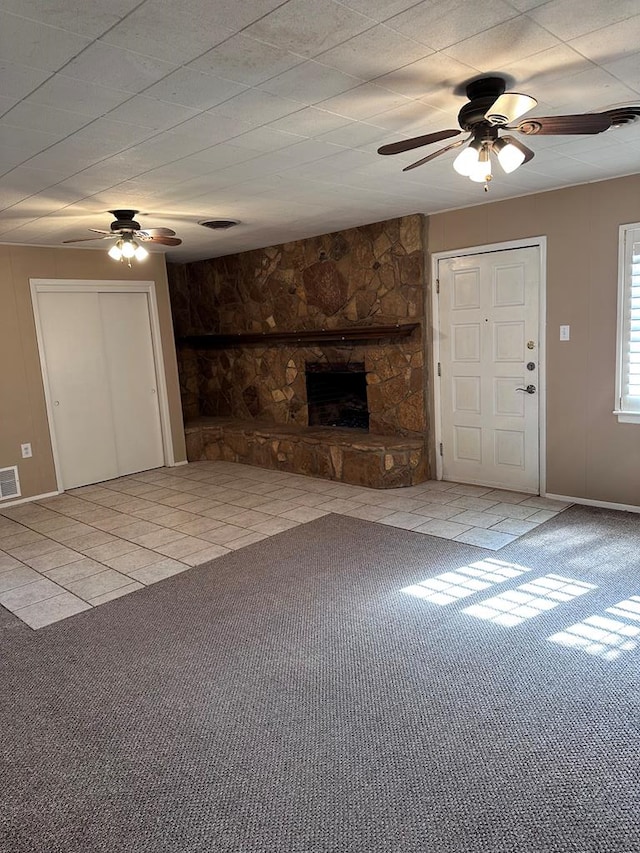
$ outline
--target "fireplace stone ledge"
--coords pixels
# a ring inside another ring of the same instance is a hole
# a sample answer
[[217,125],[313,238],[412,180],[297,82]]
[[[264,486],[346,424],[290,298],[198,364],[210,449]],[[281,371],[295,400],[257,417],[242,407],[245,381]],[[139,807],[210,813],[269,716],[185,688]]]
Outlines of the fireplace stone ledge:
[[374,488],[396,488],[415,485],[428,479],[428,457],[424,439],[398,436],[377,435],[361,430],[275,424],[227,418],[204,417],[185,423],[185,432],[188,461],[217,460],[232,461]]

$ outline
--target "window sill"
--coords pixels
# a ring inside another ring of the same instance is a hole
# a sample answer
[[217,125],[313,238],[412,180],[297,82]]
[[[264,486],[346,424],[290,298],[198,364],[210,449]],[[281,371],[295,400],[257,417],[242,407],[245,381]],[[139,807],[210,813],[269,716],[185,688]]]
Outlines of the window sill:
[[619,423],[636,423],[640,424],[640,412],[630,412],[626,411],[614,410],[613,414],[616,415]]

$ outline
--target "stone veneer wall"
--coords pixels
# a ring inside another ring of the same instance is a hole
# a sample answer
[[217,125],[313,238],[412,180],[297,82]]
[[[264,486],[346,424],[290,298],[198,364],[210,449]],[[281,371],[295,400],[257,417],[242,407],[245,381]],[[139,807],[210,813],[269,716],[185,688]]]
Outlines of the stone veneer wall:
[[[290,243],[185,265],[169,265],[169,279],[176,336],[312,330],[422,322],[424,286],[423,216],[414,215]],[[233,347],[223,350],[196,350],[179,347],[178,355],[185,419],[203,416],[229,417],[266,423],[307,426],[305,361],[365,361],[371,433],[425,438],[427,429],[422,324],[409,338],[366,344],[295,346],[290,345]]]

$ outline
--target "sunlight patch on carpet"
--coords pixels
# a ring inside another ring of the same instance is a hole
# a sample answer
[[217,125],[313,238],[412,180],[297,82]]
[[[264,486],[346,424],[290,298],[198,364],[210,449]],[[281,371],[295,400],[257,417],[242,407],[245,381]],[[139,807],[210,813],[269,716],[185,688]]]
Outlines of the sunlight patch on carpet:
[[450,572],[443,573],[414,585],[403,588],[403,592],[441,606],[450,604],[489,588],[496,584],[511,580],[531,570],[522,566],[491,558],[487,558],[464,566]]
[[475,605],[465,608],[462,612],[480,619],[504,626],[512,627],[575,598],[596,589],[597,586],[551,573]]

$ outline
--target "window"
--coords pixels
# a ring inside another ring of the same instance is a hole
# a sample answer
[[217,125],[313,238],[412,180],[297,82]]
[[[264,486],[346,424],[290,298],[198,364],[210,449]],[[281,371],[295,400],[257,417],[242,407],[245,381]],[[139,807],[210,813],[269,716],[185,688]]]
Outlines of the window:
[[640,422],[640,223],[620,226],[619,271],[618,315],[616,390],[616,408],[614,412],[621,422]]

